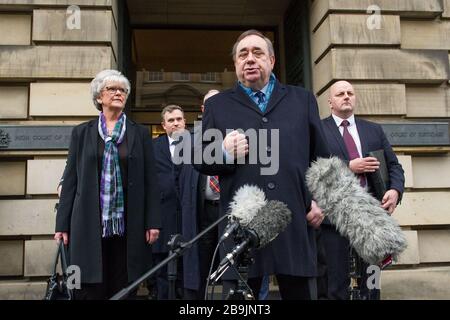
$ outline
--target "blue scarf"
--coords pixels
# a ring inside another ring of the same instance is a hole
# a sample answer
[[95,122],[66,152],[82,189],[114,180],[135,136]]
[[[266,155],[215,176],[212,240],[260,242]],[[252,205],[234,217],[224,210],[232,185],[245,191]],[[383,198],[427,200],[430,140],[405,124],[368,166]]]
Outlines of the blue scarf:
[[263,103],[258,104],[257,99],[254,94],[259,91],[254,91],[250,88],[245,86],[240,82],[239,83],[240,86],[244,91],[258,106],[263,113],[266,109],[275,85],[276,79],[275,74],[271,73],[265,94],[265,99]]
[[100,208],[102,216],[102,224],[103,228],[102,237],[105,238],[115,235],[123,236],[125,230],[124,215],[124,197],[120,167],[118,147],[125,137],[126,125],[126,116],[123,112],[116,123],[111,136],[107,135],[106,119],[103,113],[100,113],[98,125],[98,130],[100,137],[104,140],[105,146],[103,154],[100,187]]

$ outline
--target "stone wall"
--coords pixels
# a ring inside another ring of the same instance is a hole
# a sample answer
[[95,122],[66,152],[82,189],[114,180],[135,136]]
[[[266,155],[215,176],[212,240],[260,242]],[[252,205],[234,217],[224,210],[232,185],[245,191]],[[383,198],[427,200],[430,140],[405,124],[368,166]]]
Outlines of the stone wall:
[[[450,106],[449,92],[450,0],[313,0],[311,7],[311,44],[314,91],[318,98],[322,118],[331,114],[327,103],[329,86],[336,80],[345,79],[353,83],[359,99],[356,114],[380,122],[387,121],[402,122],[415,121],[420,122],[439,121],[448,122]],[[406,174],[406,192],[394,215],[407,235],[409,246],[396,265],[383,273],[381,286],[383,299],[450,299],[450,165],[449,148],[440,146],[395,148]],[[378,17],[374,11],[366,12],[371,5],[377,5],[381,10]]]
[[[0,94],[3,98],[0,104],[0,125],[52,125],[77,124],[98,115],[89,95],[89,82],[101,69],[117,68],[118,50],[117,0],[0,0],[0,28],[2,35],[0,42]],[[53,237],[55,220],[54,206],[57,201],[56,187],[64,168],[67,151],[16,151],[0,150],[0,256],[0,299],[42,299],[46,285],[45,281],[51,271],[56,247]],[[73,11],[68,12],[68,6],[79,5],[79,26]]]

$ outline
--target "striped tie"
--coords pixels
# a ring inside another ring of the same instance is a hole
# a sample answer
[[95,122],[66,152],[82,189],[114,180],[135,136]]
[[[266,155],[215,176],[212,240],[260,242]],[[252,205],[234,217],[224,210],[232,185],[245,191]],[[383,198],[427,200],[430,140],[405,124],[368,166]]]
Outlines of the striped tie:
[[214,193],[219,193],[220,191],[219,180],[218,176],[210,176],[209,183],[209,185],[211,189]]

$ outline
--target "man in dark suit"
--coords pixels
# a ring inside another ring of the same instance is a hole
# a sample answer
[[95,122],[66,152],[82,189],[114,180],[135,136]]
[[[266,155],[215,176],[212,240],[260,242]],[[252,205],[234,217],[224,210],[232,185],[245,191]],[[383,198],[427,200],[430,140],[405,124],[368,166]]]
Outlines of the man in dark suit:
[[[185,128],[185,122],[184,113],[181,107],[176,105],[168,105],[162,110],[161,115],[162,120],[161,125],[167,133],[158,137],[153,140],[154,151],[156,163],[157,179],[160,190],[160,201],[162,217],[162,229],[160,233],[159,238],[152,247],[154,266],[166,258],[170,249],[167,244],[170,239],[171,235],[181,233],[181,209],[177,181],[179,166],[174,165],[172,158],[174,154],[175,146],[176,142],[174,133],[183,131]],[[158,299],[168,299],[168,290],[167,267],[163,267],[156,277]],[[182,288],[181,281],[177,280],[177,288]],[[178,273],[178,278],[181,279],[181,273]]]
[[[179,179],[181,203],[182,207],[182,233],[185,241],[187,241],[193,238],[213,223],[219,218],[220,191],[217,181],[217,177],[213,177],[201,174],[190,164],[184,164],[181,170]],[[208,275],[211,262],[218,238],[218,231],[216,227],[205,235],[183,255],[184,287],[184,298],[190,300],[203,300]],[[216,90],[211,90],[204,96],[204,101],[216,94],[220,92]],[[202,105],[200,110],[204,111],[204,105]]]
[[[215,148],[219,156],[215,163],[209,164],[205,161],[197,167],[202,173],[210,175],[219,175],[221,195],[221,215],[225,214],[231,200],[236,190],[246,184],[256,185],[264,191],[268,200],[278,200],[286,203],[292,213],[292,221],[282,233],[267,246],[252,253],[254,261],[249,270],[249,283],[254,293],[258,294],[262,276],[273,274],[277,276],[281,297],[285,299],[315,299],[316,251],[314,227],[318,227],[324,218],[323,214],[312,199],[306,188],[304,177],[309,164],[319,156],[327,157],[329,153],[320,121],[316,100],[312,93],[298,87],[284,85],[278,82],[272,72],[275,61],[273,46],[269,39],[256,30],[250,30],[243,33],[237,40],[233,48],[233,57],[238,81],[234,88],[215,95],[206,101],[202,127],[203,134],[208,129],[218,129],[223,138],[222,149]],[[241,129],[257,140],[248,142],[246,136],[235,129]],[[207,156],[209,142],[203,141],[203,157]],[[228,246],[226,253],[233,247]],[[262,161],[265,156],[269,161]],[[195,152],[202,151],[196,147]],[[227,163],[220,161],[225,158]]]
[[[324,129],[331,153],[347,162],[351,171],[358,175],[362,186],[370,189],[367,179],[366,174],[377,170],[380,164],[376,158],[366,156],[370,151],[383,150],[390,179],[390,186],[382,198],[381,205],[389,214],[393,213],[404,191],[404,172],[380,125],[354,117],[354,109],[356,105],[356,95],[352,85],[346,81],[338,81],[331,86],[328,101],[332,115],[323,120]],[[328,283],[328,299],[349,299],[349,293],[349,241],[340,235],[326,218],[321,227],[323,243],[325,248],[326,256]],[[369,292],[366,285],[367,276],[366,271],[367,266],[363,266],[360,286],[363,299],[376,298],[380,294],[376,291]]]

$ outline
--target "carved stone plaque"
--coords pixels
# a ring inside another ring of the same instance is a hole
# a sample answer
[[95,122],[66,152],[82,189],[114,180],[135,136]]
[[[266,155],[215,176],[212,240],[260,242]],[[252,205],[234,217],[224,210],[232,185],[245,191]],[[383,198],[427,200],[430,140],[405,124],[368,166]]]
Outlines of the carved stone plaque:
[[43,150],[68,149],[71,136],[71,132],[74,126],[15,126],[4,125],[0,127],[0,150]]
[[394,146],[427,146],[450,145],[449,130],[449,123],[445,122],[438,122],[432,123],[429,122],[425,123],[385,123],[381,124],[388,140]]

